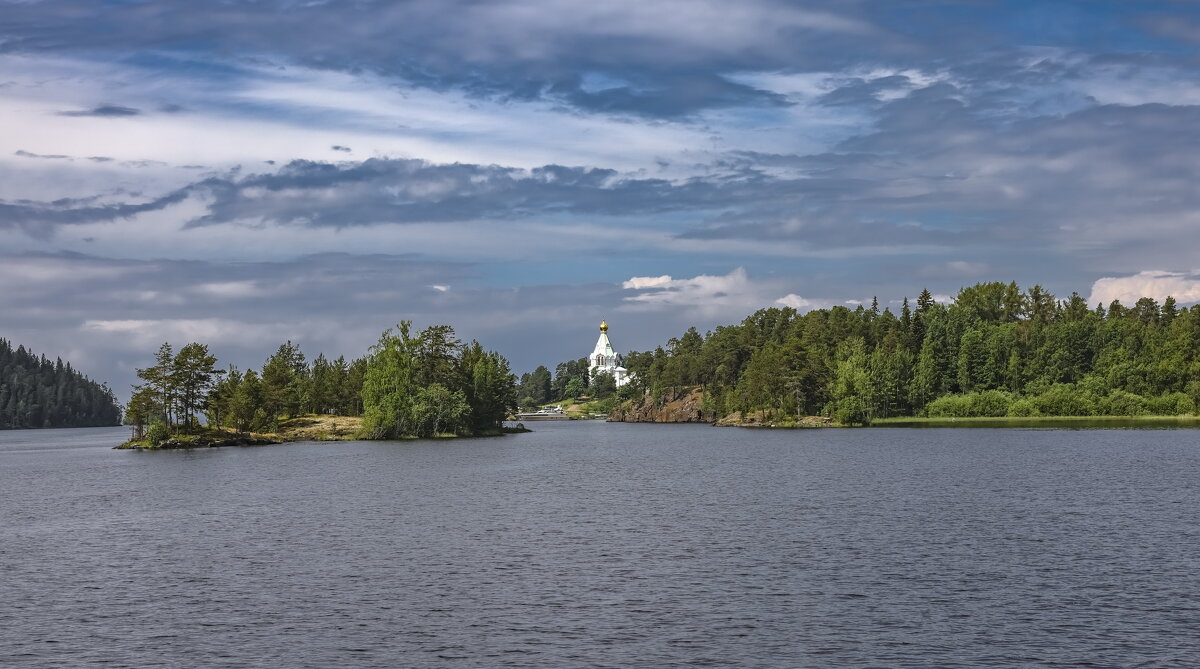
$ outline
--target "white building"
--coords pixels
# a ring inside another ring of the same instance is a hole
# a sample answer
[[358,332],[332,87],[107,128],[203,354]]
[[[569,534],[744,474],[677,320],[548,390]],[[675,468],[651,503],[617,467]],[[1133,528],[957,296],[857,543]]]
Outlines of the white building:
[[614,350],[607,333],[608,327],[607,323],[602,321],[600,325],[600,333],[599,338],[592,353],[589,357],[589,377],[593,379],[599,374],[604,373],[610,374],[615,380],[618,388],[629,382],[630,376],[627,370],[620,365],[620,357]]

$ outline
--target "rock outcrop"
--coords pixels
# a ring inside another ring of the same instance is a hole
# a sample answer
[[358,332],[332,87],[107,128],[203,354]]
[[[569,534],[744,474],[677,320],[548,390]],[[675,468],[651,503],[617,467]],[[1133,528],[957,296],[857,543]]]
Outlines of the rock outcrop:
[[608,422],[680,423],[714,423],[717,417],[714,412],[702,409],[703,394],[700,388],[690,388],[666,395],[661,403],[657,403],[648,395],[615,408],[609,415]]

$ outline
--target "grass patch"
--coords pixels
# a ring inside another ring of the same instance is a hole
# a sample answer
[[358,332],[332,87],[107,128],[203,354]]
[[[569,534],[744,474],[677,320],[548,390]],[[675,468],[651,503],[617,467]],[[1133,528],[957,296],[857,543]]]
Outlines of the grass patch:
[[895,417],[873,420],[872,427],[1009,427],[1013,428],[1032,427],[1062,427],[1079,429],[1095,427],[1106,428],[1147,427],[1200,427],[1200,417],[1192,415],[1181,415],[1177,416],[1049,416],[1027,417]]
[[561,405],[565,414],[572,419],[592,419],[598,414],[608,414],[619,402],[615,396],[603,399],[594,399],[585,396],[577,398],[564,398],[559,401],[541,405],[542,408],[550,408]]
[[361,439],[363,418],[355,416],[342,416],[322,414],[308,414],[281,421],[277,436],[286,441],[345,441]]

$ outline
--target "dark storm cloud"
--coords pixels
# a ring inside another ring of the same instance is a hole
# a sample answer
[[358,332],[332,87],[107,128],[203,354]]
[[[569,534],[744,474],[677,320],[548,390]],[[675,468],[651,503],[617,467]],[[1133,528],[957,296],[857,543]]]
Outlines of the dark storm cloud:
[[559,80],[547,90],[577,108],[598,112],[626,112],[665,118],[679,117],[704,108],[743,106],[784,106],[789,104],[784,96],[733,82],[718,75],[710,73],[695,72],[638,78],[646,79],[645,86],[625,85],[594,91],[585,90],[578,79]]
[[78,198],[62,199],[49,202],[38,202],[26,200],[0,201],[0,228],[14,228],[22,230],[33,237],[44,238],[51,236],[56,228],[63,225],[83,224],[124,219],[143,213],[162,210],[168,206],[181,202],[189,196],[189,189],[182,189],[142,203],[95,204],[96,198]]
[[23,150],[16,150],[13,155],[25,158],[41,159],[58,160],[71,159],[71,156],[59,154],[39,154],[30,152]]
[[[209,213],[192,221],[192,226],[249,220],[337,227],[385,223],[442,222],[545,215],[554,213],[628,215],[712,207],[742,191],[744,185],[694,179],[679,185],[665,180],[622,177],[612,170],[551,165],[529,170],[504,167],[463,164],[433,164],[417,160],[370,159],[359,163],[337,164],[295,160],[274,173],[210,177],[145,202],[96,205],[93,200],[67,199],[44,203],[28,201],[0,202],[0,226],[47,232],[58,226],[117,220],[168,207],[195,195],[204,195]],[[742,196],[755,195],[753,189]]]
[[[545,0],[521,3],[481,3],[468,0],[363,0],[353,3],[297,3],[290,0],[208,3],[97,3],[86,0],[7,4],[0,39],[5,51],[159,52],[167,45],[187,45],[181,52],[216,55],[241,54],[243,59],[381,74],[432,88],[452,87],[503,99],[553,99],[583,110],[671,118],[715,107],[783,104],[781,96],[730,80],[727,74],[751,71],[816,71],[890,60],[928,62],[945,57],[957,38],[977,48],[980,42],[955,32],[940,37],[938,55],[919,30],[908,30],[902,21],[878,21],[886,14],[928,9],[927,3],[851,3],[826,0],[798,4],[774,0],[698,3],[681,0],[592,2]],[[179,65],[195,76],[195,65]],[[596,85],[594,77],[611,82]],[[890,22],[903,29],[884,28]]]
[[114,105],[101,105],[90,109],[82,110],[58,111],[56,115],[70,117],[127,117],[136,116],[141,113],[139,109],[124,106]]
[[1200,107],[1161,105],[1089,107],[1066,115],[995,121],[994,108],[971,106],[956,85],[935,84],[883,104],[873,131],[848,140],[834,152],[810,155],[730,154],[708,175],[678,180],[647,178],[606,169],[552,165],[529,170],[494,165],[438,164],[417,160],[380,159],[343,163],[294,161],[272,173],[214,176],[146,201],[110,204],[86,200],[0,202],[0,224],[45,236],[56,226],[112,220],[166,208],[196,195],[207,211],[189,222],[192,227],[232,222],[264,222],[321,227],[417,223],[604,217],[615,228],[638,228],[647,217],[671,221],[680,238],[696,240],[796,241],[818,248],[877,248],[882,245],[957,246],[1037,241],[1101,252],[1144,246],[1151,231],[1158,239],[1190,234],[1200,202],[1200,166],[1192,158],[1200,148]]
[[[838,153],[809,156],[738,154],[731,159],[745,169],[773,169],[816,176],[814,185],[801,180],[789,183],[783,192],[732,211],[683,236],[707,239],[810,239],[816,242],[862,246],[906,241],[910,243],[1019,245],[1051,243],[1089,254],[1133,253],[1168,239],[1194,239],[1195,213],[1200,207],[1200,192],[1191,186],[1200,178],[1200,166],[1192,158],[1200,148],[1200,107],[1153,104],[1132,107],[1112,105],[1087,108],[1062,116],[1045,116],[996,124],[989,110],[977,110],[961,101],[957,88],[934,86],[887,104],[874,132],[847,141]],[[1187,262],[1175,251],[1175,262]]]

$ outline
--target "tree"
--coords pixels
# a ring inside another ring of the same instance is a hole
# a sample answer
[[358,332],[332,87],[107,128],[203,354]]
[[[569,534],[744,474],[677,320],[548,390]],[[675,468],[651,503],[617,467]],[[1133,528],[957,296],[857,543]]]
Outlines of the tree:
[[364,408],[364,431],[371,439],[394,439],[414,433],[417,428],[413,420],[413,400],[418,386],[415,381],[417,342],[410,337],[411,322],[403,320],[394,331],[389,329],[382,334],[379,341],[372,349],[368,357],[362,393]]
[[867,353],[864,340],[857,337],[844,342],[838,346],[836,368],[833,391],[834,417],[843,424],[870,424],[873,418],[874,390],[872,386]]
[[470,433],[477,434],[492,432],[498,430],[508,416],[516,411],[514,379],[507,360],[497,353],[485,351],[479,342],[473,341],[463,351],[461,359],[463,375],[470,380],[464,387],[465,399],[470,411],[466,427]]
[[133,438],[140,439],[144,437],[146,426],[152,422],[156,417],[160,417],[162,409],[155,394],[149,389],[141,389],[134,392],[126,408],[125,417],[126,422],[134,427]]
[[552,380],[550,371],[544,366],[539,366],[531,373],[526,375],[521,387],[521,395],[531,398],[531,405],[540,405],[550,401]]
[[177,404],[178,418],[185,428],[195,428],[198,424],[196,416],[204,408],[209,391],[212,387],[215,379],[225,372],[215,368],[217,358],[209,353],[207,346],[193,342],[181,348],[172,363],[171,379]]
[[273,420],[282,415],[290,417],[300,414],[304,403],[307,369],[305,358],[299,347],[290,341],[280,345],[277,350],[264,364],[261,374],[264,412]]
[[596,399],[605,399],[615,394],[617,388],[615,379],[611,374],[605,373],[599,373],[593,380],[591,387],[592,396]]
[[153,395],[155,404],[160,412],[158,416],[168,428],[172,426],[176,396],[176,380],[174,366],[175,358],[173,349],[168,342],[164,342],[155,355],[155,364],[150,367],[136,370],[137,377],[145,383],[134,386],[135,394],[144,391]]

